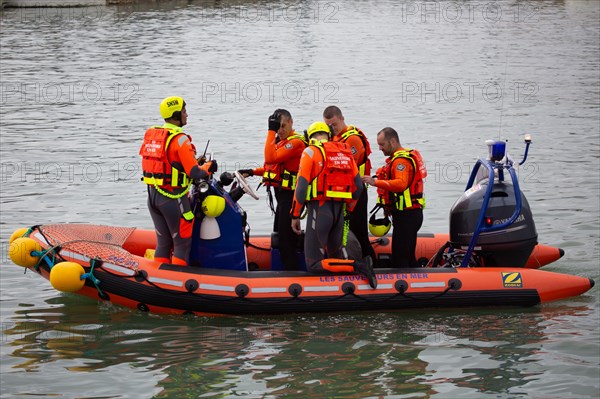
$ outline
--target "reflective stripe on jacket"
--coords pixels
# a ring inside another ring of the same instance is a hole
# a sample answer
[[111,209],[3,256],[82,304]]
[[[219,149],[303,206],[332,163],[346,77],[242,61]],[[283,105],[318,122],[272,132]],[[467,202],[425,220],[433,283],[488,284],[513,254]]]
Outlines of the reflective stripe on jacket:
[[361,177],[367,175],[371,174],[371,163],[369,157],[371,153],[370,145],[367,139],[365,134],[359,129],[352,125],[348,125],[347,130],[340,134],[339,141],[345,143],[346,143],[349,137],[354,136],[358,136],[362,142],[364,150],[363,155],[360,160],[355,160]]
[[[265,162],[262,175],[263,179],[263,183],[267,186],[280,187],[289,190],[294,190],[297,182],[297,174],[301,155],[301,151],[299,151],[298,156],[281,162]],[[275,144],[275,152],[285,148],[292,148],[294,144],[291,140],[300,140],[303,144],[302,151],[306,147],[307,142],[303,136],[295,132],[283,140],[281,140]]]
[[352,200],[352,194],[356,188],[354,180],[353,159],[352,154],[348,147],[343,143],[326,141],[325,142],[311,141],[310,146],[318,148],[322,154],[323,160],[323,168],[319,174],[312,179],[307,194],[307,200],[329,200],[327,199],[348,201]]
[[426,169],[420,153],[416,150],[406,149],[400,149],[386,160],[386,164],[377,171],[377,178],[383,180],[393,180],[392,167],[400,167],[395,161],[400,158],[410,160],[413,168],[413,176],[411,181],[407,188],[401,192],[394,192],[378,186],[377,188],[378,198],[378,203],[382,204],[387,208],[394,208],[401,211],[405,209],[424,208],[426,203],[423,191],[424,187],[423,180],[427,175]]
[[186,172],[173,167],[168,157],[167,153],[169,145],[174,138],[185,133],[180,129],[167,128],[160,126],[153,126],[146,131],[142,145],[139,152],[142,157],[142,162],[143,182],[149,185],[168,188],[185,187],[189,186],[191,182]]

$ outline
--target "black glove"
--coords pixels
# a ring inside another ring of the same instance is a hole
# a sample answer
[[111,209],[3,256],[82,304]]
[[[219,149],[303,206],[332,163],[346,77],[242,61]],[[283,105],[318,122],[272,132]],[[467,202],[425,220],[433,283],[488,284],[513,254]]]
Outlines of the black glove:
[[268,122],[268,129],[277,132],[279,129],[281,125],[280,120],[280,115],[277,113],[275,113],[269,117]]
[[218,165],[216,160],[212,160],[211,162],[210,160],[210,168],[209,166],[208,171],[209,173],[213,173],[217,171],[218,167]]
[[253,169],[241,169],[237,171],[243,176],[245,177],[249,176],[253,176],[254,172],[253,173]]

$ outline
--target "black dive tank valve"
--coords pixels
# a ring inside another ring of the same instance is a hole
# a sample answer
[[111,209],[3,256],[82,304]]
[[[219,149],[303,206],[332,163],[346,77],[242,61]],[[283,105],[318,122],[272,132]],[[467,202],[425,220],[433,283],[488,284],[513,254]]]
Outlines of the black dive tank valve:
[[[473,251],[483,262],[484,266],[505,266],[524,267],[537,242],[537,233],[531,210],[525,195],[519,191],[521,206],[521,211],[512,224],[495,231],[482,231],[478,236]],[[450,242],[453,247],[466,250],[469,246],[476,230],[488,188],[489,180],[485,179],[465,192],[453,205],[450,212]],[[493,185],[483,220],[486,227],[498,226],[507,222],[511,217],[517,206],[515,188],[513,184],[506,181],[500,182],[496,180]]]

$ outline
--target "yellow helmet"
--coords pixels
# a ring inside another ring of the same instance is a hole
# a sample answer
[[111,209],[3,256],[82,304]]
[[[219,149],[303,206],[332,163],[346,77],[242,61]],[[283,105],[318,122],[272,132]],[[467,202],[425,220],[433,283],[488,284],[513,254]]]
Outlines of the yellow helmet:
[[310,141],[311,136],[316,133],[322,132],[327,133],[329,138],[331,139],[332,133],[331,129],[330,128],[325,122],[321,121],[317,121],[317,122],[312,123],[309,127],[307,131],[307,137]]
[[391,227],[391,223],[388,217],[380,218],[376,219],[374,213],[369,220],[369,230],[371,234],[377,237],[381,237],[387,234]]
[[163,119],[168,119],[173,117],[177,118],[178,114],[175,113],[179,112],[180,113],[185,105],[185,101],[181,97],[175,96],[171,96],[166,98],[161,102],[160,107],[160,113]]
[[225,208],[225,200],[223,197],[215,195],[208,195],[202,202],[202,210],[205,215],[209,217],[213,217],[215,218],[221,215]]

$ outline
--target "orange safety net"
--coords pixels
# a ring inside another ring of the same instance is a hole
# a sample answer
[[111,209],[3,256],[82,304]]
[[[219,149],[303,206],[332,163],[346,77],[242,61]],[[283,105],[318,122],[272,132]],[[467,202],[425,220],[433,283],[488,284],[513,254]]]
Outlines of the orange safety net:
[[97,259],[115,264],[132,269],[137,268],[137,263],[131,253],[125,250],[123,246],[129,236],[135,229],[127,227],[116,227],[85,224],[55,224],[39,226],[39,230],[52,246],[60,246],[61,249],[71,251],[88,257],[92,259]]

